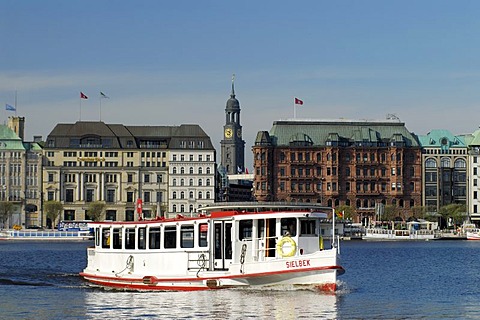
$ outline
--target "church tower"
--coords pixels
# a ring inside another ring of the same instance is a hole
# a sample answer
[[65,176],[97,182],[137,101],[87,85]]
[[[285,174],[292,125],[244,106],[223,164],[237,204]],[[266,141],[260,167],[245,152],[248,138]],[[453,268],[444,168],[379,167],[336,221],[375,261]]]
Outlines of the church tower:
[[223,127],[224,134],[221,143],[221,165],[224,167],[226,174],[233,174],[242,173],[245,171],[244,162],[244,154],[245,142],[242,138],[242,127],[240,123],[240,106],[239,101],[235,98],[234,83],[235,74],[232,77],[232,89],[230,97],[226,103],[225,114],[225,124]]

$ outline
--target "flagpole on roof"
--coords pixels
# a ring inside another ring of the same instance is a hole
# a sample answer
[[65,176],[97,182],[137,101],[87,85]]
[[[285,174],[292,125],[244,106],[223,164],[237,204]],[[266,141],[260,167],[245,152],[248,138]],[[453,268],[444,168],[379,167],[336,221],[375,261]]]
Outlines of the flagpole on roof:
[[102,119],[102,96],[100,93],[99,100],[99,121],[103,120]]
[[296,102],[295,104],[296,100],[295,102],[295,96],[293,100],[294,102],[294,119],[296,119]]
[[79,106],[79,121],[81,121],[82,107],[82,98],[80,93]]
[[15,90],[15,118],[17,115],[17,90]]

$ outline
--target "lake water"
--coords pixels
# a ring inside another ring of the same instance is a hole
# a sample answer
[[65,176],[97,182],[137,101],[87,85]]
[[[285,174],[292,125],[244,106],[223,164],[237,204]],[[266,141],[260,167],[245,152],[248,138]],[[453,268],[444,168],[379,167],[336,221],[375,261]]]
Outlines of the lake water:
[[190,292],[127,292],[91,287],[77,275],[86,265],[86,248],[91,242],[24,242],[2,241],[0,245],[0,319],[143,319],[148,318],[189,319],[193,318],[216,319],[387,319],[480,319],[480,242],[462,241],[390,242],[344,241],[341,248],[342,264],[347,272],[339,278],[339,290],[334,294],[326,294],[305,290],[297,290],[287,287],[270,290],[248,289]]

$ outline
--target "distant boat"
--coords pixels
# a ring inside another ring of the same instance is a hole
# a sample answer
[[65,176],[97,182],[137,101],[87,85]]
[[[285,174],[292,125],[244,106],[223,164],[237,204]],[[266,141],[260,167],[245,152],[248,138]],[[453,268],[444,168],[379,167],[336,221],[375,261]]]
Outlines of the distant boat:
[[76,240],[74,241],[93,240],[93,234],[88,231],[68,231],[46,230],[0,230],[0,240],[54,240],[65,241]]
[[361,239],[368,240],[431,240],[435,239],[436,223],[431,222],[423,220],[417,221],[411,221],[406,223],[406,229],[394,229],[394,223],[392,223],[392,229],[387,229],[378,227],[366,228],[365,230],[365,234]]
[[467,240],[480,240],[480,229],[476,228],[471,228],[466,231],[466,234]]
[[310,287],[325,291],[335,291],[337,287],[337,276],[344,273],[343,267],[339,265],[339,238],[330,237],[329,247],[324,249],[322,230],[335,230],[334,221],[328,222],[328,216],[336,216],[333,209],[314,205],[279,203],[253,203],[229,203],[201,208],[202,212],[198,217],[184,217],[179,215],[175,218],[132,222],[94,222],[89,225],[95,229],[95,245],[87,249],[88,265],[80,274],[85,280],[97,285],[116,288],[139,290],[175,290],[188,291],[253,286],[271,286],[280,285]]

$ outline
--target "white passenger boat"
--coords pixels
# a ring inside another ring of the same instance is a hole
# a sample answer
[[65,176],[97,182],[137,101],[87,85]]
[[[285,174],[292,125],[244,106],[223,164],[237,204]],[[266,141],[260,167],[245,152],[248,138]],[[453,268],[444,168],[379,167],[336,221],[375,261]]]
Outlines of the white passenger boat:
[[467,240],[480,240],[480,229],[476,228],[473,228],[466,231],[466,236]]
[[339,264],[339,238],[331,236],[323,249],[323,235],[335,229],[334,209],[310,205],[267,203],[228,203],[202,208],[202,212],[198,217],[194,217],[132,222],[94,222],[89,225],[95,229],[95,246],[87,249],[88,264],[80,275],[89,282],[103,286],[139,290],[200,290],[236,287],[285,285],[302,286],[328,291],[336,291],[338,275],[344,274],[344,270]]
[[88,231],[68,231],[46,230],[0,230],[0,240],[29,240],[34,241],[47,240],[56,241],[54,240],[63,241],[84,241],[93,239],[93,235]]
[[412,221],[406,223],[406,229],[396,229],[393,222],[390,229],[386,229],[377,227],[367,228],[365,230],[365,234],[361,239],[368,240],[431,240],[435,239],[435,234],[438,224],[435,222],[431,222],[423,220],[419,221]]

